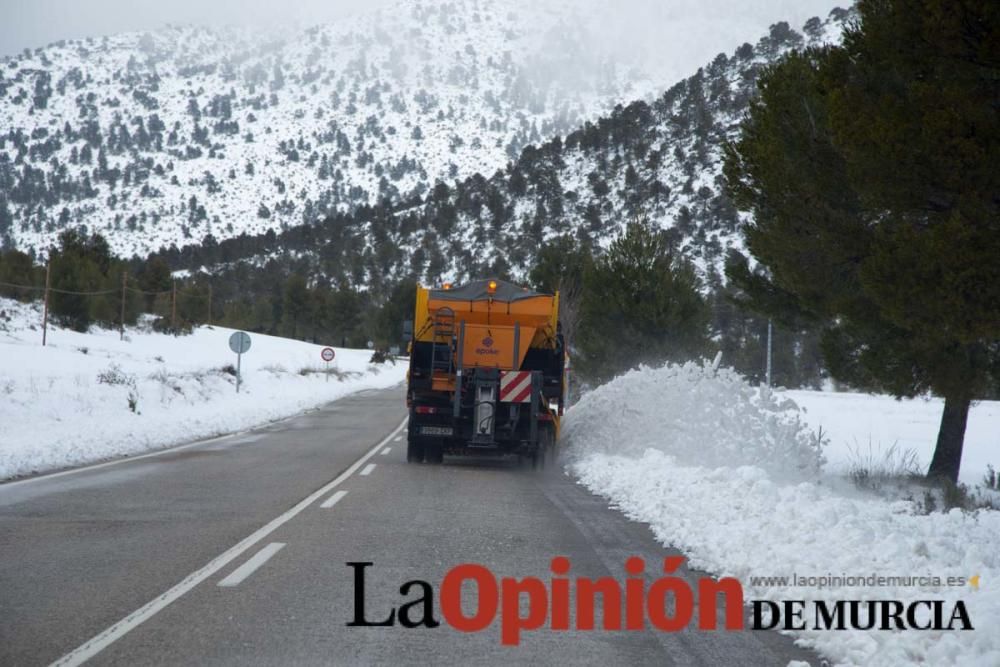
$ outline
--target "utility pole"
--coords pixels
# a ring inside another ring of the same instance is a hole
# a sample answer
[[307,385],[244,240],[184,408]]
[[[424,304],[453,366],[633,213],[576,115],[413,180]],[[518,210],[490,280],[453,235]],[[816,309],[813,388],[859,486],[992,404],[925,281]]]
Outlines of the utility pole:
[[177,335],[176,312],[176,302],[177,296],[176,279],[172,283],[172,302],[171,323],[172,331],[175,336]]
[[127,276],[127,270],[123,270],[122,277],[122,287],[121,310],[120,336],[120,340],[124,339],[125,320],[126,302]]
[[772,381],[772,344],[773,328],[771,319],[769,318],[768,325],[766,373],[766,384],[770,389]]
[[46,265],[46,275],[44,295],[43,306],[43,338],[42,345],[46,346],[47,332],[48,306],[49,302],[50,278],[51,258],[48,258]]

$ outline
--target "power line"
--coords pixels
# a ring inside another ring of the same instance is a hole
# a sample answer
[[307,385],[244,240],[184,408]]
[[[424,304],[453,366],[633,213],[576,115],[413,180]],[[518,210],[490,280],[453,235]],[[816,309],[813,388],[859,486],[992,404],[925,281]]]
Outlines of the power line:
[[[93,296],[117,293],[121,290],[117,289],[96,291],[80,291],[66,290],[49,287],[48,291],[56,293],[86,296]],[[12,283],[0,282],[0,286],[23,289],[40,290],[45,291],[45,287],[26,285],[21,285]]]
[[56,288],[49,288],[50,292],[65,294],[85,296],[93,296],[120,293],[119,289],[106,290],[89,292],[83,291],[78,291],[64,290]]
[[161,295],[170,294],[173,290],[157,291],[147,291],[130,287],[125,287],[129,291],[135,293],[147,295]]
[[[51,287],[47,290],[54,293],[85,296],[94,296],[120,293],[121,288],[95,291],[82,291],[68,290]],[[0,282],[0,287],[4,287],[29,290],[43,291],[46,289],[44,286],[24,285],[14,283]],[[173,290],[157,291],[148,291],[130,287],[125,287],[126,290],[135,293],[149,295],[162,295],[171,294]],[[178,289],[176,293],[193,298],[207,298],[207,294],[186,290]]]
[[[50,274],[51,264],[46,262],[46,281],[45,286],[27,285],[0,281],[0,288],[7,288],[31,291],[41,291],[43,300],[42,345],[46,345],[49,308],[49,295],[53,293],[88,297],[112,295],[120,295],[121,301],[121,309],[120,332],[124,339],[126,312],[126,293],[130,292],[141,295],[156,296],[171,295],[171,327],[175,332],[177,328],[177,296],[206,300],[210,311],[212,303],[212,290],[209,284],[207,293],[178,289],[177,282],[173,279],[171,289],[163,291],[151,291],[128,287],[128,272],[123,272],[121,286],[114,289],[89,291],[69,290],[51,287],[50,282]],[[208,312],[208,321],[211,322],[211,312]]]
[[0,286],[15,288],[23,289],[36,290],[42,290],[46,289],[42,286],[24,285],[2,282],[0,282]]
[[[148,295],[165,295],[172,294],[174,290],[156,291],[147,291],[130,287],[126,287],[127,290],[134,293]],[[193,298],[207,298],[207,294],[186,290],[178,289],[176,294],[187,296]],[[115,290],[113,291],[117,292],[120,290]]]

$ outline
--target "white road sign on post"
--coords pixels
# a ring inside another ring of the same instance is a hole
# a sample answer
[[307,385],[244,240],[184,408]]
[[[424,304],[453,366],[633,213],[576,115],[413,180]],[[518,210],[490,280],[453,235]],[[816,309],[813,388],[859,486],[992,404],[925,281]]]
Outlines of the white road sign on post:
[[238,394],[241,381],[241,356],[249,350],[251,346],[251,340],[248,334],[241,331],[237,331],[232,334],[229,339],[229,345],[232,351],[237,354],[236,391]]
[[321,352],[321,357],[326,364],[326,380],[328,383],[329,377],[329,363],[334,360],[335,356],[335,351],[329,347],[324,347]]

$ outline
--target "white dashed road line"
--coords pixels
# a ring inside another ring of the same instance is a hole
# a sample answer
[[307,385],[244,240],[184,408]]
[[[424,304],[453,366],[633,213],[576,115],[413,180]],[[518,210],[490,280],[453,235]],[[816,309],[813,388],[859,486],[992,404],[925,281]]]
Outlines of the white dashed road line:
[[370,475],[377,465],[373,463],[369,463],[365,468],[361,470],[360,475],[362,476],[366,476]]
[[335,479],[312,494],[211,561],[200,569],[192,573],[170,589],[104,630],[52,664],[54,665],[80,665],[95,656],[110,645],[175,601],[202,582],[209,578],[329,492],[351,476],[405,427],[406,419],[389,435],[356,461]]
[[398,436],[394,438],[394,442],[399,442],[402,440],[402,436]]
[[242,565],[234,570],[230,575],[219,581],[217,585],[221,587],[233,587],[238,585],[264,564],[279,551],[285,546],[285,544],[275,542],[266,546],[249,559]]
[[391,447],[386,447],[381,451],[381,455],[384,456],[389,454],[391,450]]
[[338,490],[319,506],[322,508],[325,509],[331,508],[345,496],[346,496],[348,492],[344,490]]

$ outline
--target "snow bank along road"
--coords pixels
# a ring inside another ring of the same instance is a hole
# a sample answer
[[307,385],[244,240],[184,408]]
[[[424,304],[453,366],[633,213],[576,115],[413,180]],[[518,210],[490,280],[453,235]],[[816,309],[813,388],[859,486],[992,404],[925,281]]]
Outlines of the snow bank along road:
[[249,429],[313,409],[357,390],[393,386],[405,378],[405,364],[370,364],[371,350],[336,349],[336,361],[326,366],[320,359],[321,345],[256,333],[251,336],[252,347],[241,363],[241,394],[235,391],[235,373],[225,369],[237,360],[227,343],[236,330],[203,325],[184,337],[155,333],[146,325],[127,329],[125,340],[119,340],[119,332],[93,327],[86,334],[50,326],[47,346],[39,346],[39,304],[25,304],[0,297],[0,437],[0,480],[147,452],[195,440]]
[[[645,525],[631,522],[560,473],[534,473],[506,464],[449,460],[443,467],[405,464],[403,391],[399,388],[368,391],[339,400],[322,410],[256,431],[103,467],[0,485],[0,664],[141,664],[550,663],[577,664],[786,665],[792,660],[819,661],[774,632],[548,631],[525,631],[518,647],[501,646],[499,618],[482,632],[463,634],[444,623],[438,628],[348,627],[354,613],[354,572],[346,563],[370,560],[365,597],[368,620],[380,620],[417,593],[401,596],[398,587],[414,578],[430,582],[437,592],[444,573],[460,563],[479,563],[501,576],[548,578],[553,556],[569,557],[573,576],[625,580],[624,563],[629,556],[642,556],[651,583],[668,551],[658,545]],[[681,570],[694,586],[701,573]],[[474,586],[464,589],[470,615]],[[442,620],[437,598],[434,615]]]

